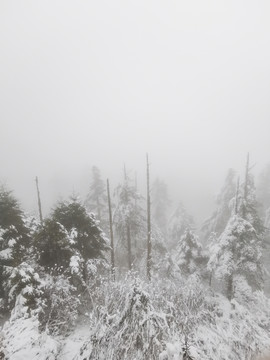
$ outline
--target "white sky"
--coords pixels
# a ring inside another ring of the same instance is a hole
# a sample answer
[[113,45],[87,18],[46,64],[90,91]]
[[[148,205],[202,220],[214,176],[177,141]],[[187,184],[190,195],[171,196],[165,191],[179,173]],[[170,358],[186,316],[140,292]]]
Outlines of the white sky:
[[104,176],[109,176],[116,183],[122,172],[123,162],[130,169],[137,170],[141,185],[145,186],[144,173],[145,151],[150,153],[152,178],[158,176],[168,182],[172,197],[183,200],[194,214],[202,218],[203,202],[207,208],[230,166],[242,171],[248,150],[258,170],[270,159],[270,2],[266,0],[225,1],[213,0],[152,0],[87,0],[54,0],[38,1],[0,0],[0,179],[13,189],[28,211],[36,208],[34,176],[39,175],[44,207],[49,208],[58,195],[66,195],[74,189],[85,193],[91,165],[99,166]]

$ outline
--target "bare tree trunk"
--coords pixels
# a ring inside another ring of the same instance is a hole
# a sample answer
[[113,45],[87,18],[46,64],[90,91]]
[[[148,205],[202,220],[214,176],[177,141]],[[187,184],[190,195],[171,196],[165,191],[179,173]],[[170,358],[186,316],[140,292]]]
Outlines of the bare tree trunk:
[[[126,231],[127,241],[128,259],[128,267],[130,271],[132,268],[132,259],[131,244],[131,240],[130,221],[130,214],[128,214],[126,218]],[[128,179],[127,178],[127,174],[125,164],[124,167],[124,172],[125,190],[125,204],[128,208],[128,202],[129,202],[127,190],[127,183]]]
[[114,282],[115,280],[115,261],[114,246],[113,227],[112,218],[111,201],[110,194],[109,179],[107,179],[107,194],[108,200],[109,216],[110,230],[111,248],[111,272],[113,280]]
[[35,179],[37,191],[38,203],[39,213],[41,225],[43,225],[43,218],[42,213],[41,202],[39,189],[38,182],[38,178],[37,175]]
[[[135,214],[137,214],[137,173],[135,173]],[[134,246],[136,250],[137,248],[137,227],[135,228],[136,230],[134,234]]]
[[152,256],[152,252],[151,233],[151,208],[150,189],[150,184],[149,167],[148,154],[146,155],[147,169],[147,276],[150,281],[151,279],[151,270]]

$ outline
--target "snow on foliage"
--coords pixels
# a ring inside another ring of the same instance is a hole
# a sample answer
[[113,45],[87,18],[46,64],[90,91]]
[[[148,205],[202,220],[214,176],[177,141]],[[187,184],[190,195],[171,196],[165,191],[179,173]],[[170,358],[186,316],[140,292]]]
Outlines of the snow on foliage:
[[[211,231],[208,268],[212,275],[226,286],[226,298],[214,287],[210,288],[205,276],[207,256],[197,237],[193,232],[187,215],[180,208],[172,226],[178,245],[170,253],[167,238],[166,218],[162,214],[163,232],[152,222],[152,281],[145,281],[146,258],[146,227],[145,210],[140,207],[140,197],[126,176],[124,185],[118,189],[118,203],[114,217],[116,228],[116,249],[120,254],[117,259],[124,270],[128,245],[131,263],[130,270],[124,278],[120,271],[116,273],[116,281],[112,281],[104,253],[109,249],[107,240],[96,219],[73,197],[69,202],[60,202],[42,225],[36,220],[25,218],[16,201],[9,192],[0,192],[0,301],[4,325],[0,335],[0,358],[18,360],[30,359],[37,360],[242,360],[260,359],[270,348],[270,301],[261,290],[263,270],[261,264],[263,230],[256,209],[255,189],[247,164],[246,178],[239,194],[235,198],[233,215],[231,215],[234,175],[230,173],[219,201],[218,211],[208,224]],[[3,216],[5,211],[12,213],[10,218]],[[127,231],[131,237],[127,243]]]
[[[115,316],[106,316],[106,312],[92,335],[90,344],[83,349],[82,356],[88,359],[113,359],[117,360],[124,359],[155,359],[157,354],[162,352],[164,335],[168,330],[168,325],[165,316],[156,312],[152,306],[149,294],[138,284],[136,282],[128,288],[128,292],[123,294],[120,300],[123,305],[123,309]],[[86,357],[85,351],[89,353]]]
[[216,241],[210,247],[210,251],[211,255],[208,263],[208,267],[210,271],[214,272],[216,278],[221,279],[231,278],[232,282],[234,281],[233,277],[236,275],[243,275],[250,285],[260,287],[262,280],[262,270],[260,261],[262,256],[260,244],[257,234],[252,224],[238,215],[233,215],[227,225],[224,231]]
[[69,332],[74,328],[78,315],[78,309],[80,302],[75,290],[75,287],[70,284],[69,280],[62,275],[57,276],[48,276],[44,284],[43,292],[39,311],[38,315],[40,324],[40,330],[53,335],[65,334]]
[[[18,296],[11,318],[2,329],[2,344],[1,351],[10,359],[25,359],[27,354],[34,360],[56,359],[61,360],[100,360],[167,359],[214,360],[257,360],[264,353],[270,350],[270,300],[261,292],[243,291],[245,296],[236,295],[232,302],[202,285],[201,280],[197,275],[191,275],[186,279],[169,280],[157,279],[151,283],[145,283],[131,274],[126,279],[112,283],[105,279],[91,291],[93,301],[84,319],[83,334],[81,324],[76,326],[77,312],[72,290],[63,275],[57,279],[48,278],[46,282],[51,299],[50,307],[44,299],[39,306],[47,311],[47,319],[43,323],[38,309],[29,313],[22,296]],[[64,325],[63,334],[58,332]]]
[[117,359],[121,360],[140,359],[164,359],[223,360],[227,359],[234,360],[243,359],[248,360],[255,359],[265,352],[270,350],[269,328],[270,324],[269,311],[269,300],[260,292],[250,293],[249,304],[235,300],[231,303],[224,297],[202,287],[197,276],[193,275],[185,281],[170,281],[158,280],[151,284],[146,284],[130,278],[123,282],[111,285],[108,292],[108,283],[99,288],[100,304],[91,317],[91,330],[89,334],[89,341],[84,344],[75,360],[92,359],[98,360],[107,359]]
[[175,260],[181,270],[185,274],[191,274],[195,272],[201,272],[201,273],[207,262],[207,258],[206,254],[203,250],[198,238],[190,229],[186,229],[185,233],[183,234],[178,243],[175,255]]

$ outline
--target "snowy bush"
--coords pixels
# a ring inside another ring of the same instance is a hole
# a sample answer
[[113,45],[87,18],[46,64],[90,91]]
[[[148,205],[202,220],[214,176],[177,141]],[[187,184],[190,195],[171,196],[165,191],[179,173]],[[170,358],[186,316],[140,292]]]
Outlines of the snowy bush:
[[76,289],[70,284],[69,280],[62,275],[51,277],[48,276],[46,280],[46,285],[43,291],[42,302],[39,314],[40,331],[45,331],[53,335],[65,334],[73,329],[78,316],[78,307],[80,302],[75,292]]
[[[139,284],[135,283],[128,288],[127,293],[123,293],[118,303],[118,311],[115,311],[113,315],[104,315],[98,323],[92,335],[90,343],[86,345],[82,350],[81,357],[89,359],[137,359],[156,359],[156,355],[162,352],[165,344],[164,341],[165,337],[168,332],[168,326],[165,315],[156,313],[153,307],[148,293],[144,291]],[[108,307],[115,309],[116,304],[112,305],[108,303]]]
[[26,262],[22,262],[19,266],[13,268],[11,267],[6,267],[5,271],[7,274],[6,288],[7,294],[7,301],[9,309],[13,308],[15,304],[17,295],[21,295],[24,300],[24,304],[28,309],[29,311],[36,308],[38,300],[42,292],[40,279],[38,274],[31,265]]

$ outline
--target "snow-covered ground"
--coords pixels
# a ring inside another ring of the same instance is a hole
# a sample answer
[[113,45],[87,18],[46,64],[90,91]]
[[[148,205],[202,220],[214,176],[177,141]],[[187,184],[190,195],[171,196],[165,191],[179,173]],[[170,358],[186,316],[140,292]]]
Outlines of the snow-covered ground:
[[[136,287],[131,283],[126,284],[113,284],[110,289],[106,283],[99,290],[99,296],[103,297],[105,303],[96,311],[92,312],[91,316],[78,319],[76,326],[68,335],[53,336],[44,331],[40,333],[38,320],[37,316],[30,316],[17,306],[17,312],[13,311],[11,318],[4,325],[1,332],[1,352],[6,355],[1,359],[20,360],[83,360],[87,359],[106,360],[148,360],[152,359],[167,360],[179,360],[183,359],[185,345],[191,360],[259,360],[265,354],[270,353],[270,302],[262,292],[251,293],[248,304],[240,303],[235,300],[231,302],[222,295],[209,290],[196,289],[196,283],[192,289],[189,284],[181,290],[172,286],[165,285],[158,295],[157,285],[148,285],[142,284]],[[168,293],[163,293],[166,288]],[[173,288],[177,293],[173,293]]]

